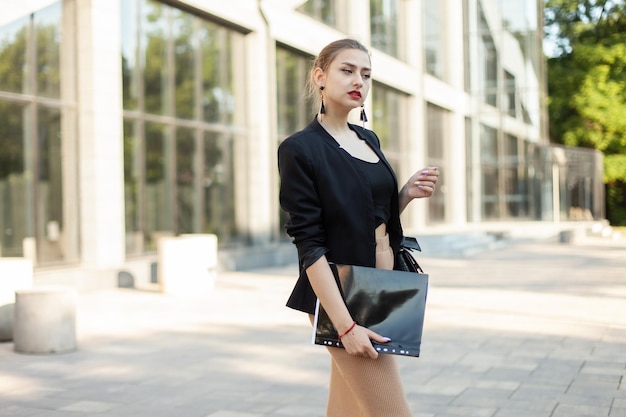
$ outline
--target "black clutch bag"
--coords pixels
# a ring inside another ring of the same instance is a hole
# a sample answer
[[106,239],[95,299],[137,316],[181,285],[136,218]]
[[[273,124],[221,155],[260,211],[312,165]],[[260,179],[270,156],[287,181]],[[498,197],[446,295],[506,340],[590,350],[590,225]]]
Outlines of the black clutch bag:
[[[428,274],[380,269],[358,266],[330,264],[349,312],[357,323],[376,332],[382,336],[391,338],[390,342],[381,344],[373,342],[374,348],[380,353],[419,357],[424,319],[426,297],[428,285]],[[313,343],[331,347],[343,347],[339,339],[338,334],[327,314],[318,300],[313,329]]]
[[411,253],[413,250],[421,251],[421,248],[414,237],[403,237],[400,249],[396,255],[395,259],[394,270],[416,273],[423,273],[422,269]]

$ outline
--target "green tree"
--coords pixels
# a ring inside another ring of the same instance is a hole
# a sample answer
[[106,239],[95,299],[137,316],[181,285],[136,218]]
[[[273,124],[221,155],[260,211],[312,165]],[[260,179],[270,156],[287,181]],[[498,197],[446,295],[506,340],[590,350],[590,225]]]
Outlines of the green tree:
[[623,0],[546,0],[545,17],[545,31],[547,40],[553,47],[552,56],[548,60],[548,77],[550,128],[551,141],[572,146],[594,148],[604,152],[604,178],[607,185],[607,217],[613,225],[626,225],[626,116],[626,6]]

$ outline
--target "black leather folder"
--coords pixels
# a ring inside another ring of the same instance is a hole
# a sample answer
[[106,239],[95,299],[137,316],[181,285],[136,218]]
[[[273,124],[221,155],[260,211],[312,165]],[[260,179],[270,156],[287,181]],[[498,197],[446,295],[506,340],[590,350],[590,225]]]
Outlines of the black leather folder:
[[[391,338],[390,342],[384,344],[373,342],[375,349],[382,353],[419,357],[423,327],[426,298],[428,286],[428,275],[426,274],[387,270],[357,266],[330,264],[347,307],[357,324],[370,329],[385,337]],[[313,330],[313,344],[342,348],[343,346],[338,339],[338,334],[318,299]]]

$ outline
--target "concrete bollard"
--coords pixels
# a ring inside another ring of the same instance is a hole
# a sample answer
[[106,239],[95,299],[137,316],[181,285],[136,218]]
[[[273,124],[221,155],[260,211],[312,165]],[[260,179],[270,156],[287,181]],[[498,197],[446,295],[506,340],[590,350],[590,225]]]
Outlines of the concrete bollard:
[[14,350],[19,353],[41,354],[60,353],[76,350],[76,309],[77,291],[70,287],[37,287],[30,289],[16,291],[13,332]]
[[15,292],[19,290],[31,288],[33,283],[33,264],[29,259],[19,258],[0,258],[0,341],[8,341],[12,340],[13,334]]

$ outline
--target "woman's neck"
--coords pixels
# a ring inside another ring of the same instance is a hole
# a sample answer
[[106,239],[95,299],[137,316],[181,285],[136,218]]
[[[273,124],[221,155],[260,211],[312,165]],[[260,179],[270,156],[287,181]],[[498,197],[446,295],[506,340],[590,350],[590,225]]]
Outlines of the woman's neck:
[[347,115],[341,116],[325,113],[327,114],[318,114],[317,118],[319,123],[324,127],[324,129],[331,133],[336,133],[338,134],[349,131]]

